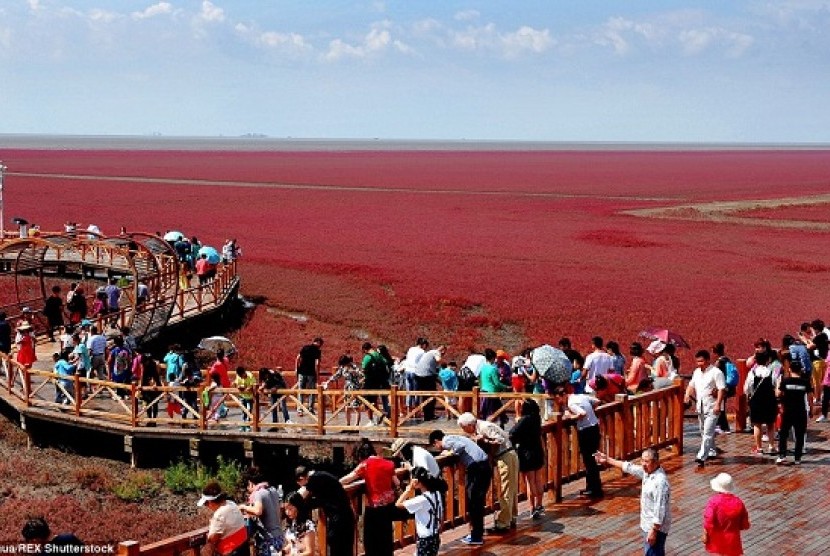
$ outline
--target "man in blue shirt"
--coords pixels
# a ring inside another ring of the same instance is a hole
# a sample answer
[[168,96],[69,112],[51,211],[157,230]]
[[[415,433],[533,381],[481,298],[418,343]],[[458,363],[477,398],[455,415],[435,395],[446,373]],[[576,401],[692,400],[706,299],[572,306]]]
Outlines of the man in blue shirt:
[[429,436],[429,444],[434,448],[448,455],[456,455],[461,463],[466,469],[466,503],[470,525],[470,534],[460,540],[464,543],[470,545],[482,545],[484,532],[484,511],[487,492],[490,486],[492,471],[487,453],[468,437],[460,435],[446,435],[440,430],[433,430]]

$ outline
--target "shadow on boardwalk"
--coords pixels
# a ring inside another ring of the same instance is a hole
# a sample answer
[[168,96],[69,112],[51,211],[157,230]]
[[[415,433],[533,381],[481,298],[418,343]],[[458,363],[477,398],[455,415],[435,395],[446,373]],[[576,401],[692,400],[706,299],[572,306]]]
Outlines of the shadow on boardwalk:
[[[720,457],[712,459],[704,469],[697,469],[694,459],[700,441],[696,425],[687,419],[684,437],[685,454],[681,457],[667,455],[663,463],[671,481],[673,522],[667,545],[667,554],[706,554],[701,542],[703,510],[711,493],[709,481],[720,472],[729,472],[735,480],[736,492],[744,501],[748,509],[752,527],[742,535],[746,555],[814,555],[830,553],[830,537],[822,514],[828,506],[830,491],[825,478],[830,468],[830,424],[810,424],[806,455],[801,466],[777,466],[773,456],[751,456],[752,435],[743,433],[718,436],[717,445],[725,451]],[[507,535],[497,537],[487,536],[485,546],[470,548],[458,540],[468,532],[463,527],[442,534],[441,554],[450,555],[466,554],[528,556],[545,555],[631,555],[643,553],[639,528],[639,481],[612,468],[603,474],[606,498],[592,502],[578,496],[578,490],[584,487],[582,480],[564,486],[562,504],[548,504],[546,516],[538,521],[531,520],[526,502],[522,506],[517,530]],[[398,552],[402,554],[416,554],[413,545]]]

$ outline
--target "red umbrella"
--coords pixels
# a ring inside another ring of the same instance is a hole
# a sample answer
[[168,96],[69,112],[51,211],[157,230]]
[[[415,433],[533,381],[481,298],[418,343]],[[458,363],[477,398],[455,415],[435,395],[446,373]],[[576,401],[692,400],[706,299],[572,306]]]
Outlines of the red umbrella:
[[658,328],[652,327],[641,332],[640,336],[654,340],[659,340],[665,343],[671,343],[678,347],[686,348],[690,348],[690,345],[677,333],[664,328]]

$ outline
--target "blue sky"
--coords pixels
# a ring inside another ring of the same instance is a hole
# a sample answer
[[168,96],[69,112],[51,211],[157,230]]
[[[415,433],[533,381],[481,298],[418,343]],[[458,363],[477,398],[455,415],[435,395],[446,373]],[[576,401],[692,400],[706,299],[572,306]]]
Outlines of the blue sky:
[[234,136],[256,132],[273,137],[575,141],[830,142],[830,0],[734,1],[460,1],[435,1],[121,0],[0,0],[0,133],[111,135]]

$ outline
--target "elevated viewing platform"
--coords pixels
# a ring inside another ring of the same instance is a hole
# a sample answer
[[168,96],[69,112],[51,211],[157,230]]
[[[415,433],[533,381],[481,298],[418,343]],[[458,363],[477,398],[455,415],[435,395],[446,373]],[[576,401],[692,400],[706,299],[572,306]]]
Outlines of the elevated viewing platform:
[[8,320],[15,324],[27,319],[41,340],[48,325],[43,310],[53,285],[62,285],[65,293],[70,282],[80,284],[87,296],[90,310],[97,289],[115,278],[122,292],[118,311],[88,318],[98,325],[100,330],[111,323],[130,328],[131,334],[139,343],[148,343],[159,337],[163,330],[222,307],[238,293],[239,283],[235,262],[217,265],[215,276],[204,284],[192,285],[172,245],[157,235],[133,232],[110,237],[87,231],[70,233],[41,232],[36,236],[19,237],[17,232],[4,231],[0,240],[0,283],[3,287],[0,297],[0,310],[5,312]]

